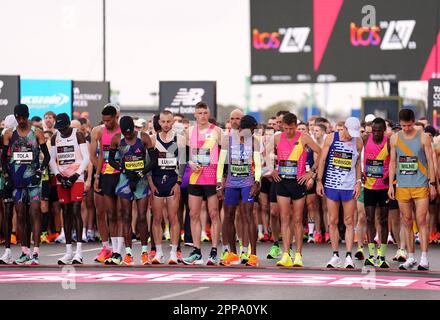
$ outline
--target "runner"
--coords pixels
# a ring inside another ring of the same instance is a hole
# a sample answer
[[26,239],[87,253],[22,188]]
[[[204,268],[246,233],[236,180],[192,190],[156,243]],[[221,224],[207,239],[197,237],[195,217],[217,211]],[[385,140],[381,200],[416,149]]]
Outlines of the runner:
[[200,248],[201,227],[200,218],[200,213],[204,195],[207,199],[207,204],[209,215],[211,219],[212,248],[207,262],[208,266],[218,264],[217,249],[221,227],[219,215],[217,194],[216,189],[216,176],[219,148],[222,134],[220,128],[208,122],[210,116],[210,112],[207,104],[203,102],[198,102],[195,107],[195,112],[196,124],[190,127],[187,133],[186,140],[190,149],[189,153],[191,157],[189,162],[190,168],[190,181],[188,187],[191,225],[191,229],[194,249],[188,257],[183,259],[184,264],[203,264],[202,254]]
[[[309,147],[319,156],[321,149],[308,134],[297,131],[297,116],[291,113],[284,115],[282,120],[283,132],[279,135],[274,136],[274,144],[277,157],[278,169],[272,171],[272,176],[277,185],[276,191],[281,220],[281,229],[283,240],[283,255],[281,260],[277,262],[277,266],[287,266],[303,267],[302,254],[303,232],[303,214],[305,202],[306,190],[306,182],[315,175],[316,168],[315,164],[311,169],[310,172],[306,174],[306,165],[307,155],[306,148]],[[289,253],[292,239],[292,233],[295,236],[296,250],[293,263],[291,254]],[[291,223],[293,218],[294,230],[292,230]],[[268,161],[273,166],[269,156]]]
[[[57,189],[59,199],[63,206],[63,226],[65,231],[66,243],[66,254],[58,260],[58,265],[75,264],[83,264],[82,244],[83,242],[81,235],[83,230],[83,223],[81,215],[81,203],[83,198],[84,188],[84,172],[88,165],[89,161],[89,153],[87,144],[84,135],[76,129],[70,127],[70,117],[65,113],[61,113],[56,116],[55,128],[59,131],[53,135],[51,139],[51,158],[50,165],[51,171],[56,177],[58,182]],[[75,255],[73,255],[72,248],[72,229],[76,229],[77,239],[77,246]]]
[[[261,169],[261,164],[260,143],[253,135],[254,131],[258,124],[254,117],[250,116],[242,116],[241,112],[241,118],[238,129],[235,123],[231,120],[233,124],[231,133],[223,138],[218,167],[217,170],[217,192],[221,194],[224,189],[225,207],[225,218],[222,225],[222,236],[225,249],[228,253],[225,259],[221,261],[221,265],[240,264],[240,258],[237,254],[236,249],[234,227],[235,214],[238,205],[242,202],[244,206],[244,211],[241,216],[243,228],[247,228],[251,249],[250,256],[246,261],[246,265],[251,266],[258,266],[258,258],[256,253],[257,235],[256,223],[253,212],[254,198],[260,189]],[[228,166],[226,182],[223,184],[223,175],[225,162]],[[231,112],[231,119],[233,118],[235,112]],[[240,115],[237,111],[236,109],[235,114]]]
[[[381,118],[375,118],[372,123],[372,133],[363,138],[364,145],[363,156],[364,166],[363,179],[365,180],[364,185],[364,200],[367,222],[367,233],[369,257],[365,261],[365,266],[377,266],[380,268],[390,268],[389,264],[386,260],[387,241],[388,229],[388,196],[389,174],[390,150],[389,138],[385,135],[386,125],[385,121]],[[375,222],[376,205],[380,210],[380,219],[381,231],[379,236],[380,244],[378,251],[379,260],[375,261],[375,246],[374,238],[376,233]],[[359,239],[362,244],[363,238]]]
[[[331,243],[333,251],[333,256],[327,264],[327,268],[333,268],[341,266],[341,260],[339,256],[339,232],[338,228],[339,214],[339,210],[341,203],[343,207],[344,223],[346,228],[345,235],[346,247],[345,268],[354,268],[354,264],[352,258],[352,249],[354,233],[354,213],[356,206],[356,200],[360,195],[361,181],[360,158],[360,154],[362,147],[362,141],[360,138],[360,124],[358,118],[350,117],[345,121],[345,125],[341,132],[335,132],[330,134],[326,137],[319,164],[317,183],[317,194],[321,196],[325,195],[327,198],[327,204],[329,217],[330,235]],[[323,178],[325,172],[325,179],[323,184]]]
[[[121,172],[115,193],[120,199],[120,215],[122,216],[123,232],[125,243],[125,252],[126,254],[122,263],[126,265],[133,265],[132,238],[132,208],[133,200],[136,200],[137,208],[137,224],[140,235],[142,248],[141,259],[141,264],[145,265],[150,263],[147,250],[148,228],[146,217],[148,202],[147,194],[148,188],[148,183],[146,174],[151,170],[152,162],[146,163],[146,154],[148,150],[151,159],[153,148],[150,137],[144,132],[136,135],[133,118],[125,116],[120,119],[120,129],[123,135],[117,134],[112,137],[109,158],[109,165]],[[106,260],[106,264],[120,264],[116,257],[112,259]],[[120,163],[115,160],[120,159]]]
[[[398,268],[405,270],[414,268],[417,264],[415,253],[413,225],[413,206],[414,204],[416,220],[420,236],[420,245],[422,252],[420,264],[418,266],[418,270],[429,270],[429,264],[427,255],[429,234],[427,223],[427,216],[429,203],[429,199],[433,200],[436,195],[436,179],[431,155],[432,151],[431,141],[430,137],[421,130],[414,129],[415,118],[414,113],[411,109],[402,109],[399,113],[399,121],[403,131],[391,136],[391,143],[390,178],[388,194],[391,199],[397,198],[403,218],[403,223],[406,230],[406,234],[408,253],[408,259]],[[397,181],[396,193],[394,190],[392,182],[395,176]]]
[[148,177],[149,183],[153,196],[152,210],[153,216],[152,232],[156,247],[156,254],[152,261],[153,264],[162,264],[165,262],[162,247],[162,225],[164,204],[166,206],[168,217],[170,223],[171,251],[167,264],[176,264],[182,260],[181,251],[178,257],[178,249],[181,226],[178,217],[178,213],[180,202],[182,178],[185,168],[185,164],[184,157],[186,152],[184,136],[178,134],[173,128],[173,124],[174,120],[173,115],[170,111],[161,111],[159,118],[160,130],[153,142],[155,149],[155,160],[153,166],[152,175]]
[[[22,255],[14,262],[17,264],[25,264],[38,265],[41,223],[40,197],[41,189],[41,177],[50,160],[50,155],[42,131],[32,127],[29,121],[29,110],[27,105],[20,104],[14,107],[14,115],[19,125],[14,129],[7,129],[3,137],[2,166],[6,184],[10,183],[14,186],[13,197],[17,214],[17,222],[21,230]],[[34,245],[32,259],[30,256],[30,236],[32,230]],[[41,167],[39,161],[39,157],[40,149],[44,156]],[[7,157],[9,148],[11,149],[11,157]]]

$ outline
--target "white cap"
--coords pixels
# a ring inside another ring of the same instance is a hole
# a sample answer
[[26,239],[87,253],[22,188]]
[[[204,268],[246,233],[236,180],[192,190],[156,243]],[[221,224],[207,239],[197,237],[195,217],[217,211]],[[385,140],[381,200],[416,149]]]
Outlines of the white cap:
[[371,122],[376,118],[374,114],[368,114],[367,116],[366,114],[365,121],[366,122]]
[[360,137],[360,124],[359,119],[354,117],[349,117],[345,122],[345,127],[347,128],[350,135],[350,136],[355,138]]
[[141,118],[140,118],[134,121],[134,123],[135,127],[139,127],[140,128],[145,126],[146,122],[146,120]]
[[5,119],[5,128],[13,128],[18,126],[18,123],[14,115],[10,114],[12,115],[8,115]]

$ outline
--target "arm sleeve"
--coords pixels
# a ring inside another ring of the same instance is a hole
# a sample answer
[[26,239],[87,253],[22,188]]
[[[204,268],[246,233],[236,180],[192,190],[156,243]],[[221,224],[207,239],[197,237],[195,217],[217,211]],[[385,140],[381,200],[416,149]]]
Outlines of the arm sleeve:
[[81,143],[80,145],[79,143],[80,150],[83,158],[79,168],[77,172],[79,175],[83,174],[86,169],[87,169],[90,159],[89,154],[88,147],[87,143]]
[[158,154],[156,149],[154,148],[148,148],[148,151],[146,155],[149,159],[149,162],[146,161],[146,165],[143,171],[143,173],[144,175],[151,171],[157,164],[158,158]]
[[4,173],[9,173],[8,170],[8,161],[7,161],[9,145],[3,145],[2,151],[1,158],[2,169]]
[[58,169],[58,165],[56,163],[56,146],[52,146],[51,149],[51,158],[49,163],[50,165],[50,169],[51,171],[55,176],[60,173]]
[[43,160],[40,169],[44,170],[49,164],[51,157],[49,153],[49,151],[46,143],[42,143],[44,144],[40,144],[40,150],[42,151],[44,158],[43,156]]
[[255,152],[254,151],[253,156],[255,167],[255,181],[256,181],[260,182],[261,178],[262,169],[261,160],[261,155],[259,152]]
[[123,170],[122,166],[117,162],[116,162],[115,158],[116,154],[118,151],[118,149],[110,149],[109,154],[109,162],[108,162],[111,166],[117,170],[122,172]]
[[221,183],[222,181],[224,169],[224,165],[226,160],[227,154],[227,150],[223,149],[221,149],[218,162],[217,171],[217,183]]

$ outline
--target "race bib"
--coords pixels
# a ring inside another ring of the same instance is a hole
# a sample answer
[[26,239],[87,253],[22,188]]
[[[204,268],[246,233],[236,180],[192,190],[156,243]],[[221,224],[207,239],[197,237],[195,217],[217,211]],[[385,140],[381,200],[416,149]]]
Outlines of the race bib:
[[140,170],[144,169],[144,161],[142,160],[138,160],[136,161],[126,161],[125,164],[125,169],[128,170]]
[[175,169],[177,165],[177,158],[175,157],[167,157],[167,153],[163,152],[160,152],[159,155],[158,162],[158,166],[162,168],[160,169]]
[[206,148],[196,148],[194,149],[193,150],[192,161],[202,166],[202,167],[206,167],[210,165],[210,149]]
[[71,164],[75,162],[75,157],[74,146],[57,146],[57,156],[58,164],[61,165]]
[[103,145],[103,158],[106,163],[110,162],[109,161],[109,157],[110,145]]
[[289,179],[295,179],[297,175],[297,161],[284,160],[280,160],[278,168],[280,177],[282,178]]
[[14,160],[16,164],[31,164],[33,159],[33,153],[31,152],[24,152],[17,151],[13,152],[13,160]]
[[230,171],[233,177],[245,177],[249,176],[249,167],[246,163],[246,165],[237,165],[231,164]]
[[418,170],[418,160],[416,156],[400,156],[399,158],[398,165],[398,169],[401,175],[416,175]]
[[353,154],[348,152],[346,152],[334,151],[333,155],[333,159],[332,163],[333,167],[337,170],[344,171],[350,171],[352,167],[352,160]]
[[375,160],[367,159],[366,162],[366,176],[372,178],[383,178],[383,174],[384,166],[383,168],[384,161],[382,160]]

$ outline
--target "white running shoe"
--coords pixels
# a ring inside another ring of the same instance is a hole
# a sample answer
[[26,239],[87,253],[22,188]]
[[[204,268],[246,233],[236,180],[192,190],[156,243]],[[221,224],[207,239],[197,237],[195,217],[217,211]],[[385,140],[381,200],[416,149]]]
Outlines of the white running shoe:
[[411,270],[416,267],[417,263],[417,261],[413,258],[408,258],[404,263],[399,266],[399,269],[402,270]]
[[353,261],[351,256],[347,255],[345,259],[344,268],[350,269],[354,269],[355,265]]
[[83,264],[83,258],[82,253],[76,253],[74,257],[73,256],[72,264]]
[[172,253],[171,252],[170,257],[168,261],[168,264],[173,265],[179,264],[178,263],[177,253]]
[[1,258],[0,256],[0,264],[12,264],[14,260],[13,261],[12,255],[10,251],[5,251],[5,252]]
[[64,233],[60,234],[55,240],[56,243],[63,243],[64,245],[65,241],[65,237]]
[[57,265],[68,265],[72,264],[72,261],[74,257],[73,258],[73,254],[66,253],[63,257],[59,259],[57,263],[59,264]]
[[387,242],[387,244],[395,244],[395,242],[393,238],[391,233],[388,233]]
[[337,255],[333,255],[329,262],[327,263],[326,267],[329,268],[337,268],[341,266],[341,259]]
[[82,234],[82,240],[85,244],[86,243],[88,242],[87,233],[85,230]]
[[429,270],[429,263],[427,258],[421,258],[420,265],[419,263],[418,270],[423,271]]
[[164,256],[162,255],[159,256],[156,252],[156,254],[152,260],[152,264],[164,264]]

